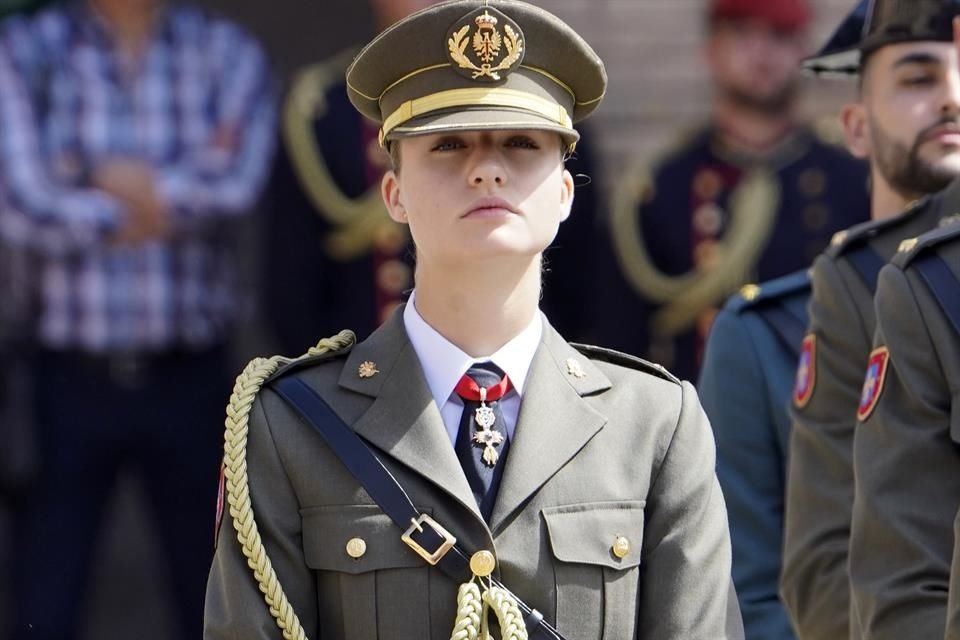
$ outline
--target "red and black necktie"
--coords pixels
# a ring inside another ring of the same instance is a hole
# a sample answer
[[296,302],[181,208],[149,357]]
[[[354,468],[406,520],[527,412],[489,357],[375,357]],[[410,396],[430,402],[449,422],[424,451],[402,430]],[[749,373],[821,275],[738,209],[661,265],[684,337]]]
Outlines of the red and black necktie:
[[456,452],[484,519],[489,521],[504,468],[509,441],[499,400],[511,389],[511,383],[502,370],[491,362],[474,364],[456,385],[455,392],[464,400],[464,408],[455,444]]

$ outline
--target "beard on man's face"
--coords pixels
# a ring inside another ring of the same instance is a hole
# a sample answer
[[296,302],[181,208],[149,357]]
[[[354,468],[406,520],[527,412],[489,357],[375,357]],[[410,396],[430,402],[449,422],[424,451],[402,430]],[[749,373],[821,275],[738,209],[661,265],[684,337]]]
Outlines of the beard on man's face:
[[931,141],[929,135],[934,129],[947,124],[960,124],[960,119],[952,117],[942,119],[918,133],[913,143],[909,146],[895,140],[875,123],[871,127],[871,139],[875,161],[881,174],[898,194],[907,199],[940,191],[960,174],[960,163],[956,168],[929,162],[920,157],[921,146]]
[[720,90],[723,96],[734,105],[742,109],[766,116],[777,116],[784,115],[789,112],[796,99],[799,84],[795,81],[789,81],[774,90],[767,92],[763,92],[738,86],[732,83],[720,86]]

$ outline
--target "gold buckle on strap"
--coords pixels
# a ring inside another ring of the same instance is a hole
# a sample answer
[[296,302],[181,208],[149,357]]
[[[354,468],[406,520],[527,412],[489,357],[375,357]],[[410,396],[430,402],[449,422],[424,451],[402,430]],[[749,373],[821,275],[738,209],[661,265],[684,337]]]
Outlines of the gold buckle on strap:
[[[434,520],[428,514],[421,514],[417,519],[411,519],[412,525],[404,533],[400,539],[409,546],[419,555],[431,565],[436,565],[456,543],[456,538]],[[427,525],[445,540],[436,551],[431,552],[424,548],[417,542],[412,537],[414,530],[422,534],[424,530],[423,525]]]

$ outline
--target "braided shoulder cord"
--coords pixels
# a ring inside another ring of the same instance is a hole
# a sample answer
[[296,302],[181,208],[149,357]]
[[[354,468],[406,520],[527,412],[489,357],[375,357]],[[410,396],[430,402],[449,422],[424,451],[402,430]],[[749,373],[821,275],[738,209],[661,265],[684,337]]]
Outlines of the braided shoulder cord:
[[460,586],[457,600],[457,615],[452,635],[450,640],[476,640],[480,637],[481,621],[484,615],[484,608],[480,590],[476,583],[472,581]]
[[[482,593],[475,578],[469,582],[462,584],[459,589],[457,603],[457,614],[451,640],[490,640],[488,617],[491,610],[498,620],[502,640],[528,640],[528,635],[523,616],[514,597],[507,591],[498,587],[486,586]],[[480,577],[479,582],[484,582]]]
[[271,614],[282,631],[284,640],[307,640],[306,635],[284,592],[262,542],[255,519],[249,491],[246,455],[249,415],[256,396],[266,379],[281,366],[297,360],[351,347],[356,339],[352,332],[344,331],[333,337],[322,339],[304,355],[293,359],[279,356],[253,359],[237,378],[228,406],[225,424],[224,471],[230,514],[242,551],[263,595]]
[[491,587],[484,592],[482,597],[484,604],[493,610],[499,622],[502,640],[528,640],[528,635],[523,616],[514,597],[507,591],[498,587]]

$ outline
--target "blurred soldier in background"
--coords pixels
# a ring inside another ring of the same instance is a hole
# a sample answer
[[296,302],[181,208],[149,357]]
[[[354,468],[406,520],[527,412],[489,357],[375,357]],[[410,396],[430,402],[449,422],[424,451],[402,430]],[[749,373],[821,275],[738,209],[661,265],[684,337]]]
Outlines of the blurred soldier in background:
[[[810,278],[806,269],[759,285],[748,285],[729,300],[712,325],[698,388],[716,436],[718,448],[718,473],[729,508],[734,555],[733,569],[748,638],[769,640],[794,638],[787,612],[778,598],[778,582],[781,569],[787,458],[790,433],[789,402],[808,320],[807,306],[810,299]],[[855,74],[857,65],[855,54],[863,29],[869,2],[861,0],[817,55],[804,62],[808,69],[827,70],[845,62]],[[858,148],[858,155],[868,155]]]
[[120,470],[130,465],[140,474],[171,574],[178,614],[178,637],[191,638],[200,634],[205,577],[212,554],[212,515],[222,434],[222,392],[229,384],[227,339],[238,316],[231,231],[259,193],[270,160],[275,123],[270,74],[260,47],[233,24],[160,0],[89,0],[59,4],[28,18],[10,18],[0,35],[0,229],[8,242],[33,249],[41,258],[33,275],[40,306],[33,326],[38,372],[34,401],[40,467],[37,479],[14,514],[15,638],[73,639],[103,511]]
[[[360,47],[301,70],[294,78],[282,111],[280,152],[271,177],[264,220],[263,296],[280,353],[295,354],[322,337],[348,326],[363,339],[384,321],[412,288],[413,251],[406,228],[390,220],[380,194],[380,179],[389,166],[389,157],[377,141],[378,126],[355,111],[347,100],[344,71]],[[587,298],[593,290],[590,241],[598,220],[594,190],[588,179],[579,178],[573,214],[546,255],[545,291],[542,306],[568,338],[583,341],[593,320]],[[409,14],[432,4],[433,0],[371,0],[375,29],[382,30]],[[583,144],[567,165],[573,174],[591,175],[592,165],[588,145]],[[276,285],[296,281],[297,287]]]
[[678,143],[677,148],[659,161],[652,175],[641,171],[622,181],[615,196],[610,231],[615,253],[603,275],[607,299],[599,304],[599,342],[662,362],[681,378],[696,379],[703,346],[717,305],[745,282],[771,279],[804,267],[824,248],[835,231],[868,218],[865,166],[844,150],[824,141],[816,131],[798,123],[794,112],[798,91],[800,61],[804,53],[810,12],[805,0],[711,0],[708,11],[705,56],[714,84],[715,97],[711,122]]
[[[413,281],[406,229],[389,219],[380,194],[380,179],[389,166],[389,157],[378,143],[378,126],[360,115],[347,100],[345,70],[358,51],[357,46],[296,73],[281,112],[281,139],[267,193],[263,230],[263,297],[280,353],[295,354],[318,339],[348,326],[364,337],[389,316]],[[432,0],[371,0],[375,29],[382,30],[410,13],[432,4]],[[296,282],[297,286],[276,286]]]
[[[874,0],[859,39],[845,52],[823,59],[814,65],[823,71],[860,72],[860,100],[844,108],[842,117],[848,145],[858,155],[870,155],[873,221],[837,234],[829,247],[813,264],[809,322],[795,379],[784,532],[784,564],[781,576],[781,594],[800,638],[833,639],[838,637],[942,637],[919,628],[890,636],[875,636],[855,621],[866,616],[891,621],[894,607],[871,613],[850,604],[854,557],[847,552],[851,549],[851,513],[854,498],[853,435],[875,328],[874,293],[879,272],[902,241],[954,218],[959,185],[933,197],[960,173],[960,75],[952,42],[951,19],[960,9],[954,0]],[[884,544],[873,547],[871,560],[887,567],[906,558]]]

